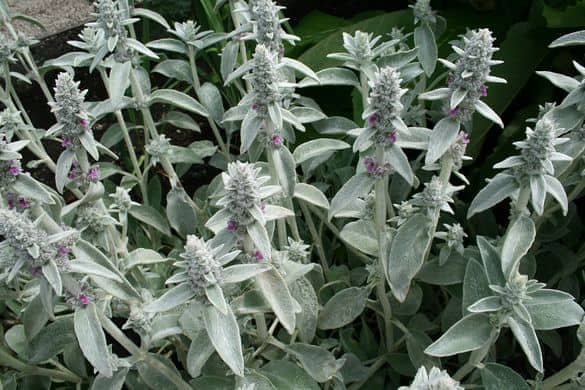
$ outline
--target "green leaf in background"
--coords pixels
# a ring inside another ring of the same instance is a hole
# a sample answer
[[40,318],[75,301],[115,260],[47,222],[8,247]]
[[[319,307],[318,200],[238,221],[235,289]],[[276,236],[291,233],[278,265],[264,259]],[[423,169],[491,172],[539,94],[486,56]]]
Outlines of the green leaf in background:
[[94,303],[90,303],[85,307],[77,309],[74,314],[74,327],[76,336],[80,347],[85,357],[99,373],[107,377],[111,377],[113,373],[110,352],[106,342],[106,338],[97,314],[97,308]]
[[525,390],[529,390],[530,388],[524,379],[520,375],[510,368],[496,363],[486,363],[480,371],[481,373],[482,382],[486,390],[500,390],[504,389]]

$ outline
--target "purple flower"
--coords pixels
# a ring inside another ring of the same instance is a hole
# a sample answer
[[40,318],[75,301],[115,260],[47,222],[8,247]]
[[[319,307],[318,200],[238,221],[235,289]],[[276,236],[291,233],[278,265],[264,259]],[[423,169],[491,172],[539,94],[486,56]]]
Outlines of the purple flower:
[[19,197],[17,201],[18,203],[18,207],[21,209],[26,209],[30,206],[30,202],[25,198],[23,197]]
[[8,172],[13,176],[19,176],[22,172],[20,165],[19,163],[13,162],[8,167]]
[[7,202],[8,208],[11,209],[15,208],[16,207],[17,199],[12,195],[10,194],[5,197],[5,198]]
[[67,137],[63,137],[61,144],[61,145],[64,149],[68,149],[73,146],[73,145],[72,141],[68,138]]
[[227,223],[227,230],[230,232],[234,232],[237,230],[238,226],[236,221],[230,219]]
[[97,182],[100,178],[100,171],[98,166],[94,166],[90,168],[87,174],[87,179],[93,182]]
[[257,249],[254,253],[254,256],[256,260],[263,260],[264,258],[263,254],[258,250]]
[[282,145],[282,137],[278,134],[273,134],[271,138],[271,144],[275,146],[279,146]]
[[80,304],[84,305],[88,305],[91,301],[89,296],[88,295],[84,293],[80,293],[77,297],[78,300]]
[[364,164],[368,173],[373,174],[375,173],[378,166],[378,165],[374,160],[372,157],[369,156],[364,159]]
[[33,277],[37,277],[41,275],[41,267],[33,266],[32,268],[31,266],[30,272]]
[[255,103],[252,104],[251,108],[256,111],[258,111],[260,107],[260,104],[259,104],[255,102]]
[[89,130],[89,126],[90,124],[88,119],[86,118],[80,118],[79,123],[85,130]]
[[449,74],[448,78],[447,79],[447,85],[450,87],[453,83],[455,79],[454,75],[453,74]]
[[460,134],[462,141],[465,145],[469,144],[470,140],[469,134],[465,132],[462,131]]
[[453,107],[455,108],[450,108],[448,111],[448,115],[451,117],[453,117],[457,116],[460,112],[461,111],[459,107]]
[[387,141],[392,144],[393,144],[397,141],[398,137],[398,133],[395,131],[393,131],[387,134]]
[[480,96],[484,97],[488,95],[488,90],[487,86],[486,86],[482,84],[479,89]]
[[367,118],[367,121],[369,126],[373,126],[378,123],[380,118],[378,114],[376,113],[375,113],[371,115]]
[[71,251],[72,250],[68,247],[64,245],[60,245],[58,248],[58,255],[61,257],[68,257]]

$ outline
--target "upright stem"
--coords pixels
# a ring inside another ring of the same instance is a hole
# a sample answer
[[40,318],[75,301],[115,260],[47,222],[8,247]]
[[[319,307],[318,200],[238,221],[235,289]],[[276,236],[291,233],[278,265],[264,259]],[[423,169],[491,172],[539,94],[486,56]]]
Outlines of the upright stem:
[[[190,66],[191,73],[193,81],[193,86],[196,94],[200,102],[202,101],[201,94],[201,86],[196,67],[195,56],[195,52],[192,46],[188,44],[188,54]],[[227,162],[230,162],[230,154],[228,149],[220,133],[215,121],[212,117],[208,115],[207,118],[208,123],[210,126],[218,144]]]
[[329,270],[329,266],[327,260],[321,236],[317,230],[312,217],[311,213],[307,207],[303,200],[299,200],[299,204],[306,221],[313,240],[313,244],[317,251],[322,267],[326,274],[327,274]]
[[137,346],[107,317],[98,309],[97,313],[101,324],[104,329],[113,338],[129,352],[137,358],[143,361],[153,369],[159,372],[175,385],[176,389],[185,390],[192,390],[192,388],[179,376],[165,365],[155,359]]
[[[140,168],[134,147],[125,121],[121,110],[116,110],[114,113],[121,130],[126,147],[130,157],[134,172],[138,180],[141,193],[144,203],[148,204],[148,193],[146,188],[146,184],[143,179],[143,174]],[[110,98],[111,98],[108,78],[104,68],[100,66],[99,71],[103,84],[107,91]]]

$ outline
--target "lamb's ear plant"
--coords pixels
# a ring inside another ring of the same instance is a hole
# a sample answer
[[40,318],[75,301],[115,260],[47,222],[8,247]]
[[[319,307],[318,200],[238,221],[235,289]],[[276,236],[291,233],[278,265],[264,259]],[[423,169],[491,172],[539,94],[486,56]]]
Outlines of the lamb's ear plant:
[[[543,103],[522,138],[513,143],[517,152],[492,166],[499,171],[479,184],[473,167],[484,163],[465,155],[480,116],[504,128],[497,111],[485,102],[490,83],[506,83],[495,66],[502,63],[492,32],[487,27],[454,33],[427,0],[412,3],[413,26],[395,26],[387,36],[359,30],[341,34],[340,52],[321,54],[339,65],[314,71],[286,50],[301,39],[289,30],[284,8],[271,0],[219,0],[214,4],[222,31],[205,30],[197,21],[171,21],[128,0],[96,0],[93,18],[69,44],[73,50],[38,67],[28,47],[37,43],[15,30],[16,15],[0,0],[0,21],[7,35],[0,35],[0,314],[0,388],[121,389],[354,389],[365,388],[436,389],[567,389],[584,387],[585,323],[579,298],[585,249],[570,229],[580,228],[576,202],[584,192],[585,112],[584,66],[574,61],[577,77],[541,70],[537,73],[568,94],[560,103]],[[54,118],[49,124],[31,121],[32,110],[18,94],[21,82],[39,87]],[[335,105],[339,96],[312,92],[331,89],[353,94],[354,113],[330,117],[313,96],[328,96]],[[141,42],[136,31],[145,20],[159,25],[164,34],[149,42]],[[558,38],[550,47],[585,44],[582,31]],[[441,42],[449,42],[452,52],[445,60],[438,55]],[[43,165],[53,174],[49,179],[37,175]],[[85,83],[86,73],[95,74],[98,85]]]

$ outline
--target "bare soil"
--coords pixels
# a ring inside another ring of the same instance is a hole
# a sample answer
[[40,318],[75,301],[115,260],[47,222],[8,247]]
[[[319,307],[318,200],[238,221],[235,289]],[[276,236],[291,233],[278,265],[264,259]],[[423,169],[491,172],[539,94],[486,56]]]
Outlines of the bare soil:
[[35,18],[46,28],[44,30],[33,24],[22,21],[14,22],[19,30],[30,36],[41,38],[61,32],[83,24],[91,19],[91,13],[93,9],[90,1],[82,0],[6,0],[11,11],[16,14],[21,14]]

